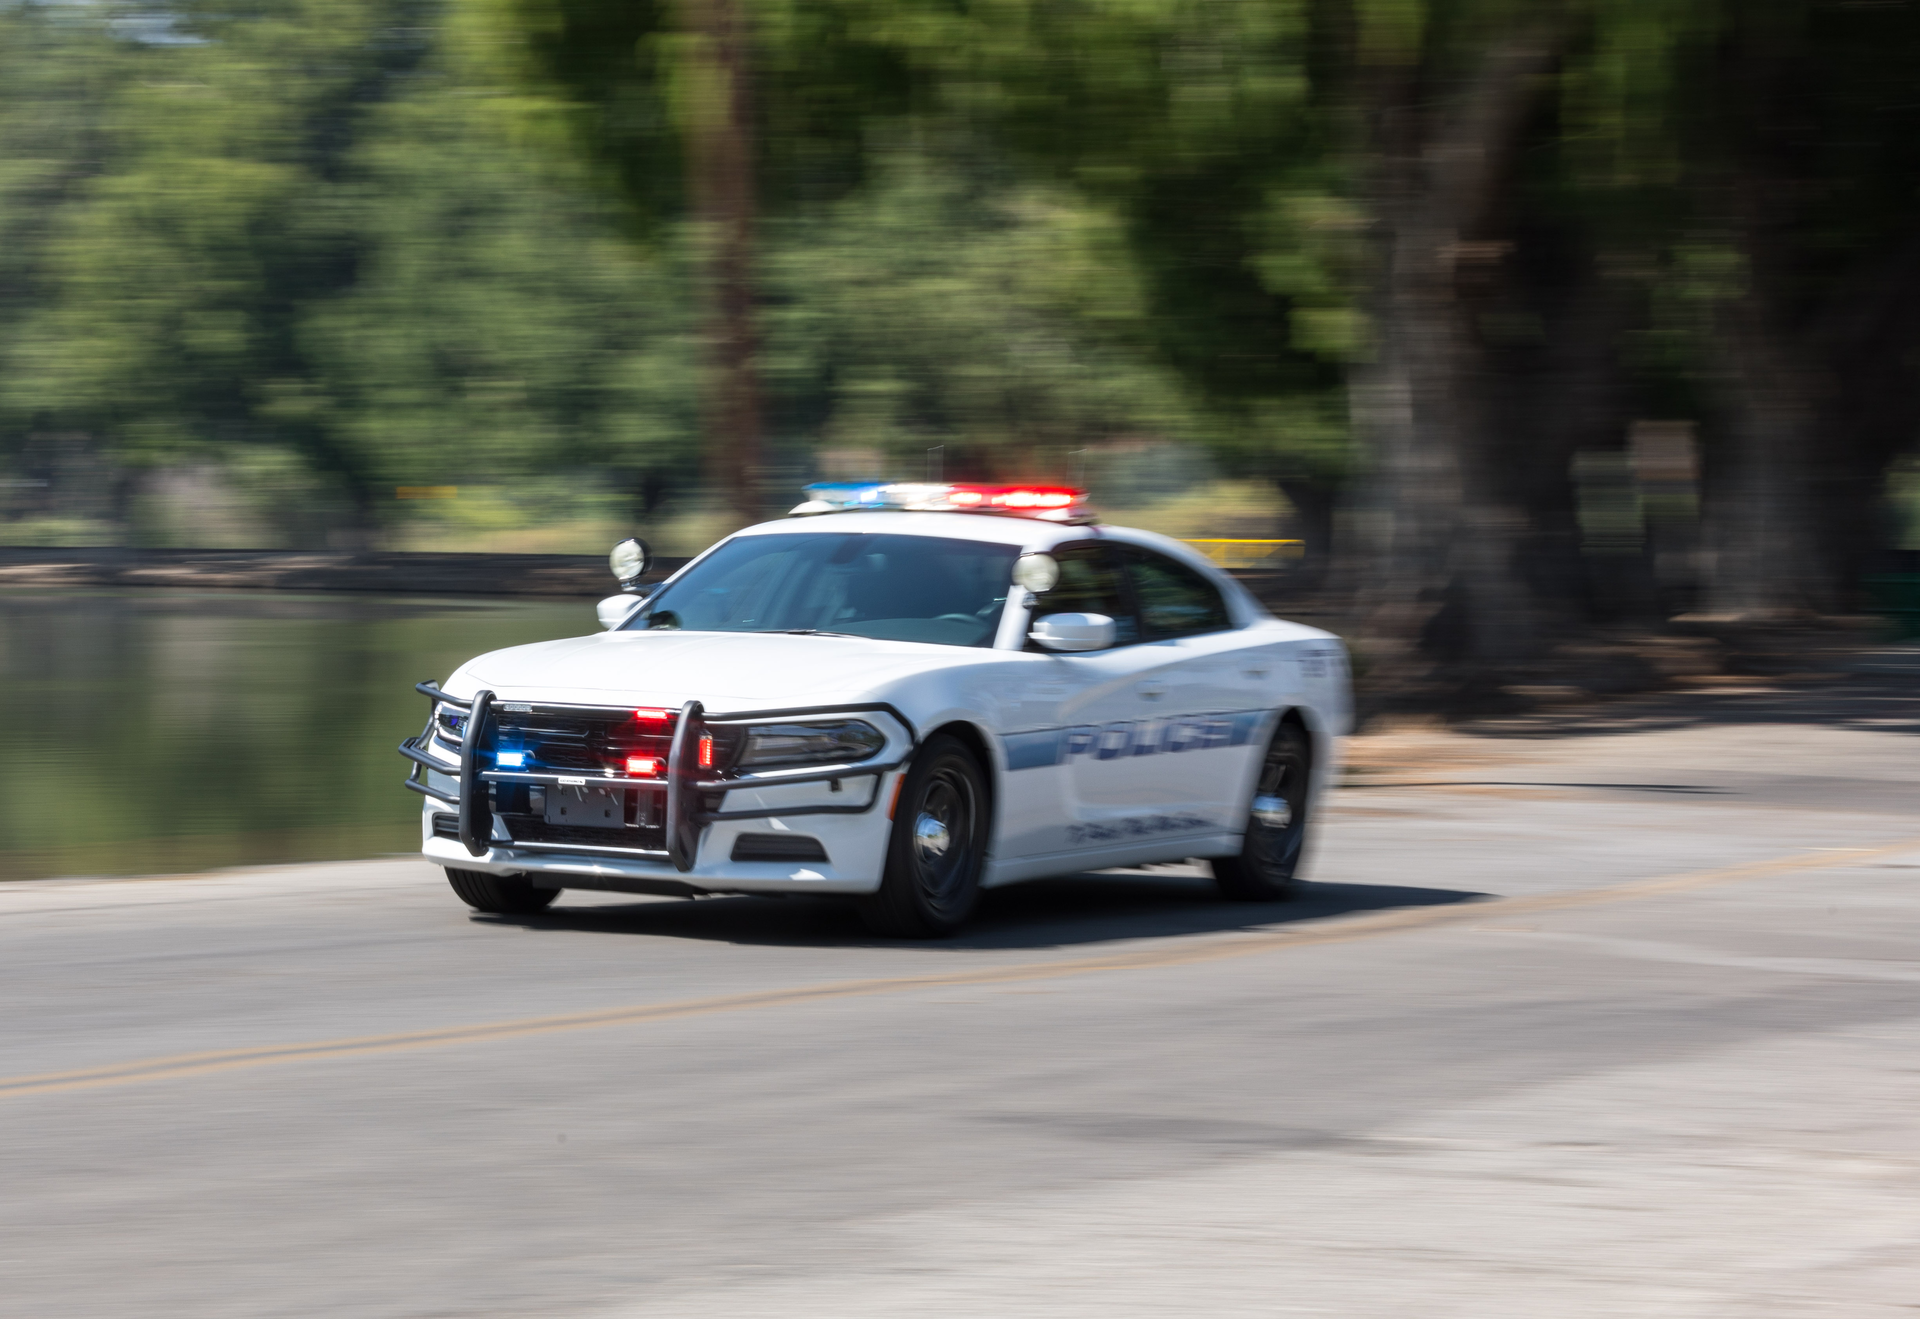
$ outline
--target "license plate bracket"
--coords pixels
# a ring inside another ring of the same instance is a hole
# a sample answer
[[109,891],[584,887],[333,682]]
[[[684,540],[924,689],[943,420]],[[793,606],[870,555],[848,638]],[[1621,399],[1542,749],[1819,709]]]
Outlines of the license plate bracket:
[[547,824],[580,827],[619,829],[626,827],[626,789],[594,786],[553,786],[545,790],[544,819]]

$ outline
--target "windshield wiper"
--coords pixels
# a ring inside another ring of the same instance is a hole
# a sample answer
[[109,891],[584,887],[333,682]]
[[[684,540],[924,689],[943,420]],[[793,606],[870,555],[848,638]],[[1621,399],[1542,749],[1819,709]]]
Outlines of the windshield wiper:
[[749,630],[751,634],[764,635],[809,635],[831,637],[842,637],[856,639],[872,639],[855,634],[811,628],[800,628],[796,629],[755,629]]

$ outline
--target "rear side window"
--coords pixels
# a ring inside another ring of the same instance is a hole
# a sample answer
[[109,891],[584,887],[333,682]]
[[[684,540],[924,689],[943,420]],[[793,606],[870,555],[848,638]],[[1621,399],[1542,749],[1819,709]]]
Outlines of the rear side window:
[[1058,547],[1051,553],[1060,565],[1060,580],[1054,589],[1043,596],[1033,612],[1036,617],[1071,612],[1106,615],[1114,620],[1116,627],[1116,645],[1129,645],[1141,640],[1139,625],[1128,597],[1120,566],[1107,545],[1100,542],[1078,542]]
[[1147,641],[1225,631],[1232,627],[1229,611],[1218,589],[1197,571],[1167,556],[1134,546],[1119,546],[1139,609]]

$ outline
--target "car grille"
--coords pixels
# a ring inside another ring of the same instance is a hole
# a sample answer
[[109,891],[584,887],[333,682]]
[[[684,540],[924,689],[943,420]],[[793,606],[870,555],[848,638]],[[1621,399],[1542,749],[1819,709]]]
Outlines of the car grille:
[[526,756],[518,771],[531,774],[580,774],[598,787],[617,788],[624,804],[622,827],[606,828],[548,822],[543,803],[544,787],[502,780],[491,783],[491,803],[515,843],[657,852],[665,849],[665,783],[660,779],[638,782],[624,775],[629,756],[650,756],[665,765],[678,717],[640,718],[632,708],[594,709],[534,706],[529,710],[513,710],[496,703],[491,719],[495,750],[519,750]]
[[530,712],[510,711],[495,707],[495,747],[525,751],[527,759],[523,768],[529,772],[555,771],[600,773],[606,770],[623,773],[627,757],[642,754],[664,761],[670,749],[677,716],[656,720],[637,719],[633,710],[583,711],[556,711],[537,706]]
[[[663,773],[628,775],[627,762],[636,755],[657,761],[662,771],[670,755],[678,712],[563,706],[493,704],[486,739],[477,750],[485,778],[491,812],[499,817],[513,843],[660,854],[666,850],[666,785]],[[548,820],[546,794],[566,788],[541,779],[578,775],[594,788],[614,790],[622,801],[621,821],[606,827]],[[726,777],[744,739],[744,728],[713,728],[713,764],[700,772]],[[442,814],[432,821],[435,836],[458,838],[458,817]],[[723,793],[700,793],[697,809],[717,810]],[[511,761],[499,763],[502,752],[519,753]]]
[[[601,773],[606,770],[623,775],[628,757],[647,756],[666,762],[679,716],[673,713],[657,719],[639,718],[633,709],[587,709],[535,706],[529,711],[508,709],[496,704],[492,718],[496,749],[523,751],[527,757],[521,768],[527,772]],[[716,772],[730,766],[744,737],[744,729],[723,726],[710,729],[714,742]]]
[[515,842],[526,842],[640,850],[663,850],[665,845],[664,829],[658,828],[630,827],[620,830],[549,824],[537,817],[502,815]]

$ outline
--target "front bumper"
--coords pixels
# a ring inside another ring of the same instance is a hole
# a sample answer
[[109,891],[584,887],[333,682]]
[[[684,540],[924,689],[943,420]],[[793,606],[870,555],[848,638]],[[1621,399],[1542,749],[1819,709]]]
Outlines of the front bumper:
[[[877,889],[885,863],[893,795],[916,740],[911,724],[894,709],[883,705],[711,714],[689,701],[677,716],[664,782],[623,778],[606,769],[594,777],[490,768],[495,698],[485,690],[468,700],[451,697],[429,681],[416,686],[432,703],[426,728],[398,748],[414,765],[405,785],[423,796],[423,855],[444,866],[558,881],[551,886],[648,892],[779,892],[868,893]],[[771,720],[799,722],[857,712],[884,731],[888,743],[876,756],[858,763],[717,777],[695,765],[695,743],[702,731]],[[575,833],[557,841],[524,812],[527,794],[584,782],[626,793],[633,817],[660,827]],[[613,707],[564,707],[568,713],[608,716],[624,713]],[[442,706],[462,711],[452,732],[441,721]]]
[[434,835],[433,816],[452,807],[429,800],[423,815],[423,856],[432,863],[452,868],[525,875],[541,886],[649,893],[791,893],[867,894],[877,890],[884,864],[890,826],[883,809],[869,816],[820,819],[770,817],[765,826],[817,839],[829,860],[804,862],[733,861],[730,856],[741,834],[750,831],[745,823],[716,823],[703,829],[696,864],[684,872],[663,857],[523,849],[504,840],[490,845],[478,856],[471,855],[461,842]]

